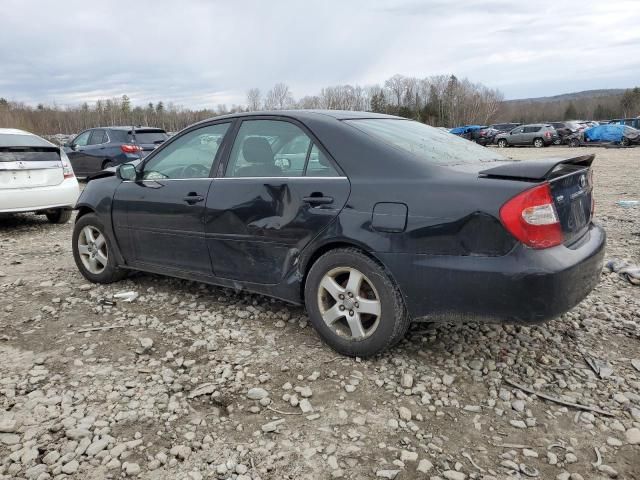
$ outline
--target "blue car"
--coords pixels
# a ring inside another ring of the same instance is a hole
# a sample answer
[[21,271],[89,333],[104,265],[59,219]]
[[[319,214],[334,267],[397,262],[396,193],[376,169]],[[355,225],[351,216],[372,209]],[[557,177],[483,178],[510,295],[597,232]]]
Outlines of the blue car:
[[144,127],[136,127],[132,130],[132,126],[107,127],[91,128],[80,133],[70,142],[62,146],[70,161],[76,176],[81,177],[88,177],[104,169],[143,158],[170,137],[163,129]]
[[575,134],[570,137],[569,142],[569,146],[577,146],[589,144],[608,143],[612,143],[627,146],[640,143],[640,131],[627,125],[615,124],[606,124],[589,128],[580,133]]

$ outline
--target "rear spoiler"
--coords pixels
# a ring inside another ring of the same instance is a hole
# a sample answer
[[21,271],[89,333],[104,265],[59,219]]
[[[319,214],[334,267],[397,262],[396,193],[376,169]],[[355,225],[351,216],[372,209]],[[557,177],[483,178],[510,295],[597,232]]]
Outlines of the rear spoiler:
[[587,168],[590,167],[595,157],[594,153],[570,158],[560,158],[556,157],[537,160],[518,161],[506,163],[502,165],[478,172],[480,177],[489,178],[501,178],[522,180],[537,181],[548,179],[557,168],[563,165],[568,165]]

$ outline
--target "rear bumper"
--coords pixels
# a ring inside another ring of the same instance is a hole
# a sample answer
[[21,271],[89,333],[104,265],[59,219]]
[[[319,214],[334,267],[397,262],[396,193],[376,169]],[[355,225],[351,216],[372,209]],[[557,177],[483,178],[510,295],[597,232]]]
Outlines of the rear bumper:
[[79,195],[79,187],[76,178],[70,178],[57,185],[44,187],[13,189],[6,189],[0,190],[0,213],[7,213],[28,212],[44,210],[55,208],[72,208],[75,204]]
[[379,254],[378,256],[391,272],[403,293],[410,315],[415,319],[428,317],[437,320],[471,320],[525,322],[533,322],[551,319],[569,310],[579,303],[598,283],[602,267],[606,237],[605,230],[593,224],[576,247],[559,246],[543,250],[534,250],[520,245],[506,255],[501,257],[439,256],[404,254]]

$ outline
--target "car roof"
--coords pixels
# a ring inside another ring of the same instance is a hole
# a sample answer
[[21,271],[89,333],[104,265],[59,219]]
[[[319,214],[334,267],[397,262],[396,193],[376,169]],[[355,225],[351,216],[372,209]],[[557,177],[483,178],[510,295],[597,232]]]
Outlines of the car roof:
[[[99,129],[118,130],[122,130],[131,131],[132,127],[130,124],[129,126],[117,126],[97,127],[93,127],[90,129]],[[151,130],[164,131],[164,129],[157,127],[140,126],[137,126],[133,127],[135,131],[142,130]]]
[[35,134],[25,131],[19,129],[9,128],[0,128],[0,134],[7,135],[27,135],[36,136]]
[[307,110],[276,110],[245,112],[241,112],[208,118],[197,123],[211,122],[217,120],[239,118],[250,116],[255,117],[283,116],[295,119],[303,120],[319,116],[329,117],[339,120],[362,119],[385,119],[410,120],[405,118],[391,115],[369,112],[341,110],[331,110],[309,109]]

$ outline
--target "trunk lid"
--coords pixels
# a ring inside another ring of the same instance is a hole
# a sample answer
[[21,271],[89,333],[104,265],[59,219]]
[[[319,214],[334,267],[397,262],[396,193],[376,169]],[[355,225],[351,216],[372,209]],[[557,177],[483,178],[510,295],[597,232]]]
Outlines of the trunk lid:
[[59,148],[53,147],[0,147],[0,189],[6,190],[11,189],[34,188],[59,185],[64,179],[64,173]]
[[548,182],[564,236],[565,245],[572,244],[586,232],[592,220],[593,210],[593,186],[591,165],[596,155],[584,155],[570,158],[548,158],[548,159],[507,163],[479,172],[480,178],[493,178],[524,181],[537,183],[543,181]]

